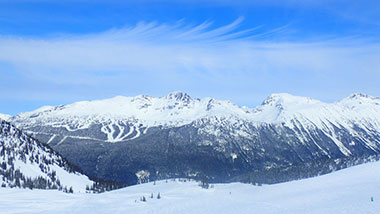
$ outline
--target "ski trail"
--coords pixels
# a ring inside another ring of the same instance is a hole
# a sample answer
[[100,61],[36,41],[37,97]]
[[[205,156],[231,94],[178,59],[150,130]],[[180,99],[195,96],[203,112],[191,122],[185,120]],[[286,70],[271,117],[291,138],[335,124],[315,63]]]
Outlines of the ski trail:
[[137,134],[133,137],[128,140],[132,140],[138,138],[141,134],[140,129],[136,127],[135,126],[136,133]]
[[120,126],[118,122],[116,123],[115,123],[119,130],[119,133],[114,140],[116,142],[121,141],[122,139],[123,133],[124,135],[124,129],[126,129],[122,126]]
[[65,136],[57,145],[57,146],[63,143],[67,138],[67,136]]
[[146,134],[149,128],[150,127],[146,127],[143,132],[143,134]]
[[49,139],[50,140],[46,143],[49,144],[53,141],[56,136],[55,134]]
[[101,131],[107,135],[107,140],[105,141],[111,142],[115,142],[115,140],[113,136],[113,135],[115,131],[114,126],[113,128],[113,123],[106,125],[105,123],[103,127],[102,125]]
[[129,128],[129,132],[122,138],[120,139],[123,140],[124,140],[134,132],[134,126],[130,126]]

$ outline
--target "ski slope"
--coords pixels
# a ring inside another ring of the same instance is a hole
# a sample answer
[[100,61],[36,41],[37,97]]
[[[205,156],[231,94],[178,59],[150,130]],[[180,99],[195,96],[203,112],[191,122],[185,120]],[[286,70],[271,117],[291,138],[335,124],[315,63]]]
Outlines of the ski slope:
[[[196,182],[182,182],[169,180],[167,183],[163,181],[138,185],[111,192],[100,194],[86,194],[82,193],[66,194],[61,192],[49,190],[33,190],[0,188],[0,213],[110,213],[114,214],[121,213],[165,213],[169,214],[206,213],[210,214],[245,213],[278,214],[315,213],[364,213],[368,214],[380,212],[380,162],[375,162],[346,169],[319,177],[274,185],[256,186],[238,183],[226,184],[215,184],[213,189],[201,189]],[[146,196],[147,202],[139,201],[142,196]],[[155,198],[159,192],[162,199]],[[155,194],[154,199],[150,198],[151,193]],[[373,196],[374,201],[370,202]]]

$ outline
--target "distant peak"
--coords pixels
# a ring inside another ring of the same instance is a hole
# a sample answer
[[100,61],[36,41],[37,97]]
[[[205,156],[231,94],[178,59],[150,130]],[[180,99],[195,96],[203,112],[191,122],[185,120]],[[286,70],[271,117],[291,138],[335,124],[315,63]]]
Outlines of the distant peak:
[[112,98],[109,99],[123,99],[128,98],[126,96],[118,95],[116,96],[115,96]]
[[189,102],[192,98],[186,93],[180,91],[177,91],[170,93],[164,97],[167,99],[169,99],[178,101]]
[[351,94],[348,98],[349,99],[353,99],[368,98],[372,98],[370,99],[376,98],[369,95],[361,93],[353,93],[355,94]]
[[315,103],[320,101],[307,97],[296,96],[286,93],[274,93],[269,96],[263,101],[262,105],[276,105],[286,103]]
[[361,93],[354,93],[340,101],[340,103],[345,103],[350,105],[354,103],[362,104],[365,103],[370,103],[378,105],[380,104],[380,98],[368,95]]
[[292,99],[290,98],[296,97],[292,95],[287,93],[274,93],[270,95],[263,101],[262,105],[265,105],[273,103],[277,103],[282,101]]
[[134,99],[147,100],[149,100],[153,98],[152,96],[146,95],[137,95],[139,96],[135,96]]
[[3,120],[8,121],[11,117],[11,115],[3,114],[0,113],[0,120]]

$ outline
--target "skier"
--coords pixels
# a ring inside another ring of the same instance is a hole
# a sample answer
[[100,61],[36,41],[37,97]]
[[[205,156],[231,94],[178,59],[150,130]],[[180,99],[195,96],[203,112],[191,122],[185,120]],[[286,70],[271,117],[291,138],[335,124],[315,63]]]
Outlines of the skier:
[[371,196],[371,202],[375,201],[374,200],[373,196],[372,198]]

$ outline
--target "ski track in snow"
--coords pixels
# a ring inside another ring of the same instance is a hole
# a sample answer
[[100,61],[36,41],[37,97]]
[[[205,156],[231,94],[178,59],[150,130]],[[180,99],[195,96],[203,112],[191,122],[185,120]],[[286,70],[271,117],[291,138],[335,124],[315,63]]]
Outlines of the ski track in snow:
[[[128,131],[129,132],[125,133],[125,126],[120,125],[119,122],[112,122],[112,123],[105,125],[104,123],[101,129],[101,131],[107,135],[107,142],[114,143],[126,140],[132,140],[138,138],[141,134],[141,132],[139,128],[135,125],[126,126],[128,127]],[[132,132],[136,132],[136,135],[132,137],[130,136],[134,133]],[[114,136],[116,132],[118,132],[117,136]],[[147,130],[147,129],[148,128],[144,129]]]
[[46,143],[49,144],[53,141],[56,136],[55,134],[49,139],[50,140]]
[[118,128],[119,129],[119,133],[118,134],[114,140],[117,142],[120,141],[124,132],[124,127],[120,126],[119,123],[115,123],[115,124]]
[[66,140],[68,136],[65,136],[61,139],[62,140],[58,142],[56,146],[60,145],[61,144]]
[[149,129],[149,127],[146,127],[143,132],[143,134],[146,134]]
[[124,140],[132,134],[134,130],[133,126],[129,126],[129,130],[127,134],[125,134],[125,136],[121,138],[120,138],[122,142]]
[[[110,192],[99,194],[87,194],[81,193],[67,194],[54,190],[37,190],[0,188],[0,209],[2,214],[21,213],[40,213],[44,214],[53,213],[59,214],[63,213],[84,214],[112,213],[116,214],[120,213],[147,214],[151,213],[160,214],[192,214],[196,213],[223,214],[249,213],[272,214],[313,214],[332,213],[337,214],[354,213],[377,214],[380,209],[380,161],[361,165],[342,170],[329,174],[313,178],[272,185],[255,186],[248,184],[235,183],[225,184],[214,184],[214,188],[206,189],[200,188],[196,182],[183,182],[169,180],[168,182],[158,180],[155,185],[151,183],[137,185]],[[146,198],[146,202],[139,201],[142,196]],[[159,192],[162,199],[156,198]],[[154,199],[149,197],[153,193]],[[370,202],[373,196],[374,201]]]
[[140,129],[137,127],[135,127],[136,135],[128,140],[132,140],[138,138],[141,134]]

